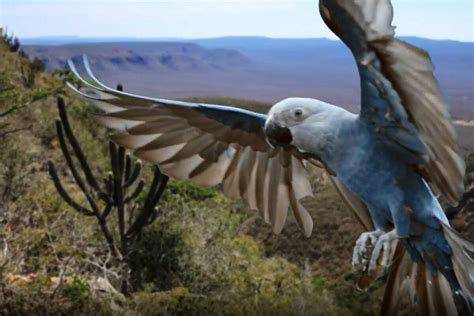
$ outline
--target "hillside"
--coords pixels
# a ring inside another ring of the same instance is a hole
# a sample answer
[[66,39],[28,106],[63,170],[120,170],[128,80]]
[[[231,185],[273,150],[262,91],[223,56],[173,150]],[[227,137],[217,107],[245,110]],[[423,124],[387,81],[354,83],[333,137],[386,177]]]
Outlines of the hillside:
[[[159,206],[158,218],[142,233],[130,263],[133,280],[133,294],[127,298],[120,294],[116,267],[94,219],[78,214],[59,197],[48,174],[46,160],[55,160],[66,188],[74,198],[85,201],[64,162],[55,128],[57,113],[55,105],[57,96],[65,98],[73,130],[93,167],[93,172],[106,177],[110,170],[107,155],[107,131],[93,122],[88,114],[90,107],[63,87],[67,73],[57,72],[53,74],[38,72],[27,81],[33,63],[13,52],[0,40],[0,161],[0,310],[0,314],[15,315],[97,314],[184,315],[377,315],[383,286],[381,282],[367,292],[359,292],[354,288],[356,276],[351,272],[350,261],[353,245],[362,230],[333,189],[321,175],[315,183],[318,209],[312,210],[315,226],[313,236],[306,239],[291,218],[281,235],[276,236],[257,214],[240,202],[227,199],[216,188],[201,189],[185,181],[171,181]],[[195,101],[237,105],[263,112],[270,104],[246,100],[216,97],[191,99]],[[457,223],[458,227],[472,235],[467,223],[462,217]],[[144,163],[144,179],[150,184],[151,166]]]
[[[365,294],[354,290],[354,276],[350,271],[350,256],[355,239],[361,231],[334,191],[321,182],[318,198],[321,208],[313,213],[315,220],[315,234],[309,239],[304,238],[292,219],[281,236],[272,235],[270,228],[241,202],[228,200],[215,189],[201,189],[183,181],[171,181],[165,192],[158,219],[144,231],[131,260],[134,292],[131,297],[124,297],[110,286],[119,289],[116,268],[94,219],[78,214],[59,197],[48,174],[47,160],[56,161],[66,188],[74,198],[84,199],[77,189],[61,154],[55,128],[56,109],[55,104],[57,95],[65,98],[73,129],[86,155],[93,164],[93,172],[106,175],[110,168],[107,162],[107,132],[91,121],[88,106],[64,88],[64,74],[36,73],[31,81],[24,81],[32,66],[29,61],[8,50],[4,43],[0,41],[0,114],[1,132],[0,172],[0,313],[9,315],[42,314],[82,315],[91,313],[104,315],[129,313],[145,315],[168,314],[189,314],[206,315],[220,313],[231,315],[265,315],[310,313],[316,315],[376,315],[380,297],[380,286]],[[265,105],[257,102],[218,98],[219,103],[238,104],[242,102],[247,108],[264,109]],[[150,166],[145,165],[145,180],[150,178]],[[212,102],[217,99],[199,99]]]

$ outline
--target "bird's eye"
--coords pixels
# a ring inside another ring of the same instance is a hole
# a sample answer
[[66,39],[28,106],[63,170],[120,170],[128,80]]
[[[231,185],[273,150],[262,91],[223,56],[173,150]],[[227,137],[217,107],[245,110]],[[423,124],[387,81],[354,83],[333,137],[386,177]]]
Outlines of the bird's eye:
[[295,109],[294,112],[294,116],[297,118],[301,118],[303,114],[303,111],[300,109]]

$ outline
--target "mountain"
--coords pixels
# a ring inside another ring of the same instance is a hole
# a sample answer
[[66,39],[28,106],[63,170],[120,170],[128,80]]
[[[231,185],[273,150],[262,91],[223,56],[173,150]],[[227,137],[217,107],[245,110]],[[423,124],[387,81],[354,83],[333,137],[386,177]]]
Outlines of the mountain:
[[[282,67],[289,67],[291,73],[307,74],[306,83],[324,85],[329,82],[333,82],[332,89],[336,86],[342,88],[344,97],[342,103],[350,106],[352,102],[348,99],[357,100],[358,82],[358,76],[351,54],[341,41],[337,41],[326,39],[276,39],[261,37],[224,37],[209,39],[193,40],[193,42],[208,48],[224,47],[240,51],[259,63],[278,64]],[[414,37],[401,37],[400,39],[425,50],[429,52],[435,66],[435,73],[445,96],[452,106],[453,116],[474,119],[474,43],[445,40],[436,40]],[[351,96],[347,95],[347,91],[351,91]],[[334,95],[329,99],[336,99]]]
[[212,70],[223,70],[232,67],[244,67],[249,65],[250,60],[238,51],[218,48],[214,49],[205,48],[193,43],[130,43],[123,43],[75,44],[55,46],[41,46],[33,45],[24,47],[27,53],[43,60],[48,70],[66,67],[66,62],[68,58],[78,59],[84,54],[91,57],[96,65],[102,69],[115,70],[157,71],[157,72],[169,70],[180,71],[196,71],[200,72]]
[[[161,97],[176,98],[199,96],[221,96],[252,99],[273,103],[290,96],[313,97],[344,106],[352,111],[359,111],[359,86],[357,70],[353,58],[348,50],[340,41],[325,39],[277,39],[261,37],[224,37],[222,38],[187,40],[170,39],[166,42],[143,42],[136,40],[113,43],[105,39],[103,43],[93,42],[89,43],[61,45],[42,45],[26,46],[27,53],[45,60],[49,69],[64,66],[67,58],[86,54],[91,55],[92,64],[99,77],[109,84],[116,84],[119,80],[132,92]],[[427,50],[430,54],[436,67],[435,72],[444,95],[450,105],[453,117],[457,119],[474,119],[474,56],[474,43],[430,40],[412,37],[406,37],[401,39]]]

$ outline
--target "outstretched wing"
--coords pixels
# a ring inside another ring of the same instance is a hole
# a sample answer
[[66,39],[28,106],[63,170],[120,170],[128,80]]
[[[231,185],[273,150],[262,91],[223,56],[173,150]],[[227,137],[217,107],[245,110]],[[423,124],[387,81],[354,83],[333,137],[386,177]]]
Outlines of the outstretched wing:
[[311,234],[313,223],[309,213],[300,201],[312,195],[310,179],[307,168],[308,161],[294,147],[272,148],[267,144],[263,131],[266,115],[231,107],[205,104],[198,104],[137,96],[110,88],[98,81],[91,71],[85,56],[84,64],[93,84],[83,79],[70,61],[70,68],[89,91],[84,92],[69,84],[72,89],[92,102],[106,113],[94,115],[101,124],[120,132],[112,136],[113,140],[124,147],[134,150],[136,155],[146,160],[159,163],[162,171],[170,177],[181,179],[189,179],[202,186],[211,186],[222,184],[223,192],[228,196],[234,198],[242,197],[253,208],[261,211],[265,220],[273,225],[273,229],[277,234],[281,231],[286,220],[288,209],[291,208],[298,224],[307,237]]
[[360,117],[367,122],[382,139],[393,144],[413,157],[415,169],[424,177],[436,192],[442,194],[448,202],[454,205],[463,191],[464,163],[459,153],[446,105],[440,93],[436,80],[433,75],[433,66],[427,52],[394,38],[394,28],[392,24],[393,10],[389,0],[320,0],[320,9],[323,19],[333,32],[340,37],[353,53],[357,63],[361,79],[362,105]]

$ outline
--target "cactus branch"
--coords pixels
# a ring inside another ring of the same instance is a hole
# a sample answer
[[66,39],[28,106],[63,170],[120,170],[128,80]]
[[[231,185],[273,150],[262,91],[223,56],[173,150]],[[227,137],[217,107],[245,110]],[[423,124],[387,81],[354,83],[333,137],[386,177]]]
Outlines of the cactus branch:
[[67,192],[64,188],[58,176],[56,168],[53,162],[52,161],[48,161],[49,171],[49,173],[51,177],[58,192],[65,202],[76,210],[80,213],[87,216],[95,216],[94,212],[93,212],[82,206],[73,200],[73,199]]
[[127,232],[127,238],[132,238],[143,227],[150,223],[149,222],[150,218],[156,218],[156,216],[151,216],[156,212],[155,208],[161,197],[166,187],[169,178],[165,175],[161,173],[158,167],[155,167],[153,180],[147,196],[146,201],[138,215],[135,220],[129,228]]
[[134,191],[125,199],[125,203],[128,203],[133,200],[137,198],[143,190],[144,186],[145,186],[145,182],[142,180],[140,180]]
[[126,174],[126,181],[124,185],[124,188],[127,188],[134,184],[139,177],[140,177],[142,168],[142,164],[140,162],[136,162],[134,167],[133,172]]
[[[56,122],[56,128],[61,150],[69,169],[76,184],[86,197],[89,208],[83,206],[72,198],[65,189],[58,175],[56,167],[53,162],[48,162],[50,175],[59,194],[64,201],[82,215],[97,217],[98,224],[111,253],[121,268],[120,276],[122,284],[122,294],[131,295],[130,278],[130,272],[128,261],[135,239],[143,229],[157,218],[158,214],[156,207],[160,200],[169,178],[162,174],[157,166],[154,167],[153,179],[143,204],[137,201],[145,186],[145,181],[140,179],[143,167],[140,161],[133,162],[132,158],[124,148],[109,141],[109,154],[111,171],[104,177],[96,178],[93,173],[88,161],[75,136],[68,120],[65,104],[63,98],[58,98],[57,104],[60,118]],[[116,216],[109,217],[114,211]]]
[[71,145],[85,175],[87,181],[91,187],[103,196],[104,195],[101,191],[99,186],[95,178],[92,173],[85,156],[73,132],[68,119],[65,107],[64,101],[62,98],[58,98],[57,103],[60,119],[64,129],[66,137]]

